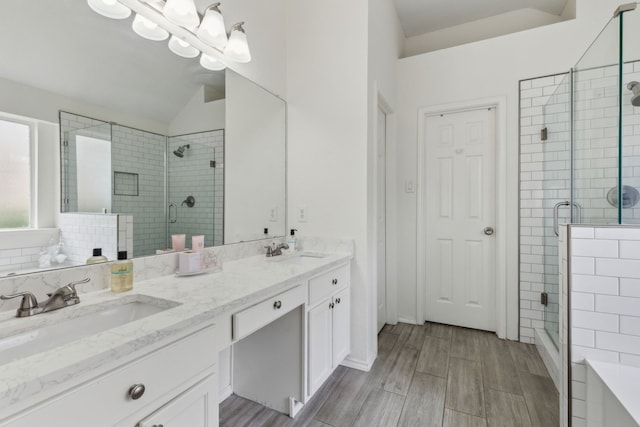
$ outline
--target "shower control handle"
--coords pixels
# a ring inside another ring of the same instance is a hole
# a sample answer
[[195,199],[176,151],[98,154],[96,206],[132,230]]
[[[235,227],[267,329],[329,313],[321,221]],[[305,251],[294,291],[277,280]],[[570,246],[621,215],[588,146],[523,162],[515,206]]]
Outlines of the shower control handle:
[[485,235],[489,236],[493,235],[495,231],[493,227],[487,226],[489,227],[485,227],[483,231]]

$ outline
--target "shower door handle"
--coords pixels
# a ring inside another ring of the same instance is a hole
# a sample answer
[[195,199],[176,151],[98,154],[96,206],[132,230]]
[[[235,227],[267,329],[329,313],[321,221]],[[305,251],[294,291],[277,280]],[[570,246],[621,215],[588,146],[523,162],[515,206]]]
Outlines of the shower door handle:
[[[177,206],[175,203],[171,203],[169,206],[169,212],[168,210],[169,215],[168,220],[169,223],[176,223],[178,218],[178,211]],[[172,219],[171,210],[172,206],[174,209],[175,215]]]
[[558,216],[560,207],[565,206],[571,206],[571,203],[568,201],[564,201],[556,204],[553,209],[553,229],[556,236],[559,236],[559,231]]

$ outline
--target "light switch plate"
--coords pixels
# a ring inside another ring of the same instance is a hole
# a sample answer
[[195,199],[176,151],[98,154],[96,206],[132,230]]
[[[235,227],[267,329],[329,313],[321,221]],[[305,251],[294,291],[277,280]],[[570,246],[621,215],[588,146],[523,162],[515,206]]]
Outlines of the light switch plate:
[[411,180],[407,180],[405,183],[405,192],[408,193],[414,193],[415,191],[415,185],[413,181]]

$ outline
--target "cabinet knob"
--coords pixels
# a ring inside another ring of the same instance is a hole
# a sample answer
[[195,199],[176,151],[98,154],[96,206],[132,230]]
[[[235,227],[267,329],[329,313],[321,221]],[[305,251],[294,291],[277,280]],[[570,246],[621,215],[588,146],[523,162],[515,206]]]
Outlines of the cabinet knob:
[[334,303],[330,303],[329,306],[330,309],[333,309],[334,307]]
[[338,304],[342,301],[341,300],[340,298],[336,298],[335,303]]
[[275,301],[273,305],[274,309],[279,309],[283,306],[282,305],[281,301]]
[[144,384],[135,384],[130,387],[128,393],[131,399],[136,400],[143,396],[144,392],[145,392],[145,388]]
[[335,278],[332,280],[332,284],[334,285],[337,285],[338,284],[338,280],[339,279]]

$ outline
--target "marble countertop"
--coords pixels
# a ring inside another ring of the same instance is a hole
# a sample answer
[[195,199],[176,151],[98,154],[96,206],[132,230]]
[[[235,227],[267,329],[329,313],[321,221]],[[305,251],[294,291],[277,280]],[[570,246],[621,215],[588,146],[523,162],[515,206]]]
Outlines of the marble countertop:
[[225,263],[221,271],[191,276],[165,276],[135,283],[133,291],[117,294],[104,290],[81,295],[81,304],[27,318],[14,318],[15,312],[0,312],[0,339],[13,335],[24,329],[35,329],[41,325],[50,325],[99,310],[106,305],[157,299],[164,300],[169,308],[159,313],[58,346],[49,350],[0,365],[0,420],[31,403],[58,392],[75,381],[99,374],[131,359],[132,354],[143,354],[154,346],[175,339],[199,327],[214,323],[217,315],[234,311],[241,306],[259,302],[275,294],[293,287],[320,272],[347,262],[353,255],[344,253],[322,253],[323,257],[305,257],[291,261],[292,255],[270,258],[255,256]]
[[586,362],[600,378],[636,423],[640,425],[640,407],[638,404],[638,384],[640,381],[640,368],[627,365],[596,361],[587,359]]

